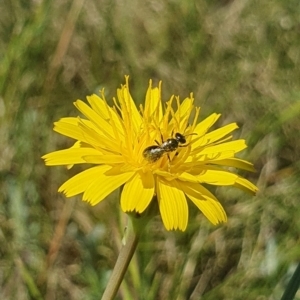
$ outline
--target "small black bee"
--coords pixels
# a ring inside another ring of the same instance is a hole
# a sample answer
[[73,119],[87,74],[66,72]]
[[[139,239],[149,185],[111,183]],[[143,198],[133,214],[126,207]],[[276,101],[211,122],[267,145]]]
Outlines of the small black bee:
[[160,145],[156,140],[154,141],[158,144],[147,147],[143,152],[143,155],[145,159],[146,159],[150,162],[155,162],[159,159],[166,153],[172,152],[177,150],[180,147],[185,147],[189,145],[187,143],[186,145],[186,140],[185,136],[180,133],[175,133],[175,137],[174,138],[170,138],[165,141],[164,142],[162,137],[162,142]]

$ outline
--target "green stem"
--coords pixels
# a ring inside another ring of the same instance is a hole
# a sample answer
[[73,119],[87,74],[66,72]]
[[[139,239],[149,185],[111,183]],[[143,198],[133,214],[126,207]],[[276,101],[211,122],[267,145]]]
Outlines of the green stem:
[[129,221],[130,225],[127,228],[125,233],[126,235],[113,271],[103,295],[101,299],[104,300],[110,300],[114,299],[114,298],[117,293],[126,272],[129,264],[136,249],[138,242],[139,238],[139,234],[132,224],[130,219]]
[[300,284],[300,263],[298,263],[298,265],[291,279],[290,280],[282,297],[281,300],[290,300],[294,299],[296,293],[299,288]]

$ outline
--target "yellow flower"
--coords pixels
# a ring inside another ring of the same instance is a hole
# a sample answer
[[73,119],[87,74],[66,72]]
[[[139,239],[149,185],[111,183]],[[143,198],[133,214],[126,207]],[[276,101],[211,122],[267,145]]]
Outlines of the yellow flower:
[[215,113],[198,123],[200,108],[194,106],[193,94],[180,103],[179,98],[173,96],[164,105],[161,100],[161,84],[153,89],[151,79],[146,95],[145,104],[137,108],[130,94],[127,76],[126,83],[117,90],[117,99],[113,98],[114,106],[108,106],[102,90],[101,97],[94,95],[86,97],[89,105],[78,99],[73,105],[87,118],[75,117],[63,118],[56,122],[53,130],[77,141],[71,148],[50,153],[43,156],[47,166],[70,165],[86,163],[95,165],[66,181],[58,190],[68,197],[83,193],[82,199],[95,206],[117,188],[124,185],[121,195],[120,203],[123,211],[143,213],[152,201],[157,201],[162,220],[167,230],[178,229],[183,231],[187,228],[188,216],[187,198],[193,202],[214,225],[227,220],[226,214],[222,206],[215,197],[203,184],[222,186],[232,185],[255,194],[258,189],[251,182],[229,171],[224,167],[234,167],[250,171],[254,170],[251,163],[235,157],[235,154],[246,148],[245,141],[241,139],[233,141],[230,133],[238,128],[235,122],[210,132],[209,131],[221,115]]

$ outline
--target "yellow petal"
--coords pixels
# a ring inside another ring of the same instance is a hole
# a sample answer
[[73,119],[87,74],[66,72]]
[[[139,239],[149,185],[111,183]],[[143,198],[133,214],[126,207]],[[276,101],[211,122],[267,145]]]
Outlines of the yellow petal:
[[188,182],[178,182],[179,186],[186,195],[202,212],[208,219],[211,223],[215,225],[221,222],[226,222],[227,218],[226,214],[222,206],[214,196],[209,191],[199,184],[192,183]]
[[[128,81],[129,77],[125,75],[126,84],[122,86],[122,88],[117,90],[118,99],[119,99],[121,106],[121,111],[123,119],[125,124],[125,128],[130,128],[134,130],[136,132],[138,132],[142,123],[142,118],[136,107],[135,103],[132,98],[129,91],[129,86]],[[133,125],[133,128],[130,126]]]
[[76,118],[63,118],[58,121],[54,123],[54,129],[52,129],[56,132],[74,139],[83,141],[84,139],[82,133],[79,129],[78,126],[78,119]]
[[79,118],[78,128],[82,131],[86,142],[90,144],[99,148],[104,148],[108,149],[112,152],[113,151],[119,151],[119,145],[120,141],[109,136],[107,136],[106,132],[104,133],[102,132],[97,128],[89,126],[86,122],[86,120]]
[[[224,159],[234,157],[234,154],[241,151],[247,147],[247,146],[244,140],[235,140],[237,141],[232,141],[212,146],[202,147],[204,148],[200,150],[194,149],[193,152],[194,154],[198,153],[194,159],[194,160],[198,160],[201,164],[204,160],[205,162]],[[192,157],[189,157],[188,161],[192,161]]]
[[98,155],[102,153],[100,151],[93,148],[68,148],[70,149],[61,150],[53,152],[47,154],[42,157],[45,161],[45,164],[49,166],[60,165],[66,165],[75,164],[86,163],[85,159],[82,157],[92,155]]
[[195,183],[199,183],[199,180],[192,174],[190,173],[192,172],[182,172],[178,177],[179,180],[184,182],[185,181],[193,182]]
[[187,226],[188,218],[188,207],[186,199],[184,194],[182,190],[178,187],[176,179],[170,182],[159,179],[157,183],[157,194],[160,212],[164,225],[167,230],[178,230],[185,231]]
[[[83,145],[80,144],[82,144],[81,141],[76,141],[73,146],[69,147],[72,148],[79,148]],[[67,169],[71,169],[74,165],[73,164],[69,164],[68,166],[67,164]]]
[[226,150],[228,151],[219,152],[215,152],[208,154],[203,154],[203,156],[201,152],[199,152],[200,154],[193,157],[191,156],[187,158],[185,163],[184,165],[187,169],[192,168],[195,166],[197,166],[201,167],[202,165],[211,164],[212,164],[219,160],[222,160],[234,157],[234,150]]
[[204,170],[197,175],[195,173],[195,178],[197,178],[200,183],[207,183],[213,185],[225,186],[228,185],[234,185],[236,181],[238,178],[238,176],[228,171],[222,170],[213,170],[209,169],[209,166],[206,166]]
[[[82,201],[83,200],[88,202],[92,205],[96,205],[112,192],[126,182],[132,177],[134,173],[133,172],[123,173],[113,176],[112,176],[106,174],[110,172],[104,172],[100,174],[99,174],[95,180],[88,186],[83,195]],[[105,166],[109,168],[111,167],[109,166]]]
[[[64,118],[54,123],[54,128],[53,130],[61,134],[80,141],[93,145],[101,146],[102,145],[101,141],[103,138],[101,140],[98,138],[105,135],[89,120],[82,119],[78,117],[79,118]],[[76,124],[75,122],[76,119]]]
[[205,148],[200,152],[202,156],[204,154],[208,154],[219,153],[229,151],[233,151],[233,153],[237,153],[248,147],[247,146],[244,140],[234,140],[236,141],[232,141],[224,143],[218,145],[205,147]]
[[224,166],[233,167],[240,169],[246,170],[251,172],[255,172],[255,169],[252,163],[249,162],[238,158],[227,158],[229,159],[224,159],[215,161],[210,163],[220,165]]
[[66,196],[67,197],[71,197],[78,194],[82,193],[89,187],[91,183],[97,179],[102,174],[109,169],[109,166],[98,166],[86,170],[74,176],[68,180],[63,184],[61,186],[58,190],[59,192],[63,192]]
[[124,163],[124,158],[120,155],[114,155],[107,154],[103,155],[90,155],[81,157],[83,158],[83,159],[86,163],[97,164],[111,164]]
[[195,128],[194,133],[196,133],[199,137],[204,135],[205,134],[206,134],[210,127],[218,120],[221,115],[222,114],[218,114],[214,113],[199,123],[197,125]]
[[[184,133],[188,121],[190,117],[191,112],[194,106],[193,104],[194,100],[193,98],[187,98],[183,100],[181,104],[178,97],[176,97],[178,108],[170,122],[170,125],[173,127],[178,127],[177,129]],[[176,123],[179,121],[178,126]]]
[[237,124],[235,123],[231,123],[212,131],[206,134],[205,137],[209,140],[213,142],[220,139],[225,136],[229,134],[233,131],[239,128]]
[[141,213],[147,208],[151,201],[153,197],[154,193],[154,179],[152,174],[150,172],[146,173],[136,173],[131,179],[131,180],[126,183],[123,189],[121,196],[121,207],[124,212],[128,212],[135,211]]
[[118,132],[123,132],[123,128],[120,122],[120,120],[117,116],[115,111],[105,103],[105,101],[98,96],[94,94],[90,96],[87,96],[87,99],[92,108],[97,114],[101,116],[101,118],[108,122],[109,124],[113,124],[117,128]]
[[193,170],[193,172],[189,173],[185,172],[181,173],[178,177],[178,179],[184,182],[185,181],[196,183],[205,183],[213,185],[223,186],[232,185],[242,190],[255,195],[258,190],[256,186],[249,181],[235,174],[225,170],[209,169],[209,166],[202,166],[202,170],[199,166],[199,174],[197,174],[197,170]]
[[58,121],[55,123],[59,123],[61,122],[70,124],[75,125],[79,124],[78,123],[78,118],[76,117],[64,117],[62,118]]
[[239,177],[236,181],[235,186],[242,190],[243,190],[253,195],[255,195],[257,193],[258,189],[256,186],[246,179]]
[[145,102],[144,116],[149,120],[150,117],[154,118],[154,119],[158,124],[162,117],[163,113],[161,101],[161,82],[159,83],[159,87],[157,88],[152,88],[152,80],[149,81],[149,86],[147,90]]
[[107,120],[111,117],[110,116],[107,110],[107,106],[104,100],[99,97],[98,95],[94,94],[91,95],[86,97],[86,98],[89,103],[91,107],[102,119]]
[[232,123],[227,125],[213,131],[206,134],[191,145],[193,149],[198,147],[202,145],[207,145],[215,142],[220,140],[221,139],[226,136],[233,131],[238,128],[238,127],[236,123]]
[[96,131],[99,131],[104,135],[111,137],[115,136],[114,135],[112,127],[107,120],[104,119],[99,115],[90,107],[87,104],[80,100],[77,100],[74,104],[79,111],[84,115],[92,122],[94,126],[96,126],[98,130]]

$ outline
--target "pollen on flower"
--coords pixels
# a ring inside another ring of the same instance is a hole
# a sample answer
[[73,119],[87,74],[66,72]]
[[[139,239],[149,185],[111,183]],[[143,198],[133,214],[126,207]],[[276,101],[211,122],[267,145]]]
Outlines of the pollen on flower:
[[193,93],[182,101],[177,97],[171,96],[169,101],[163,102],[161,98],[161,81],[157,87],[153,87],[150,79],[144,104],[137,108],[129,90],[129,77],[125,76],[125,82],[117,91],[117,97],[113,98],[113,105],[109,106],[102,91],[99,96],[93,95],[87,97],[88,104],[80,100],[75,101],[74,105],[84,117],[67,117],[55,122],[55,131],[74,140],[73,147],[44,155],[45,164],[50,166],[59,165],[72,166],[76,164],[92,164],[93,166],[67,180],[58,190],[68,197],[82,194],[82,199],[94,206],[119,187],[123,186],[120,202],[121,209],[125,212],[137,212],[141,215],[153,201],[157,201],[163,224],[167,230],[185,230],[188,222],[188,208],[187,201],[194,203],[204,215],[214,224],[226,222],[226,213],[220,203],[204,185],[231,186],[256,194],[257,188],[250,182],[227,169],[231,167],[253,171],[253,166],[250,162],[237,158],[236,154],[246,148],[245,140],[232,140],[232,132],[238,128],[235,122],[214,130],[210,130],[221,115],[215,113],[199,121],[200,108],[194,106]]

